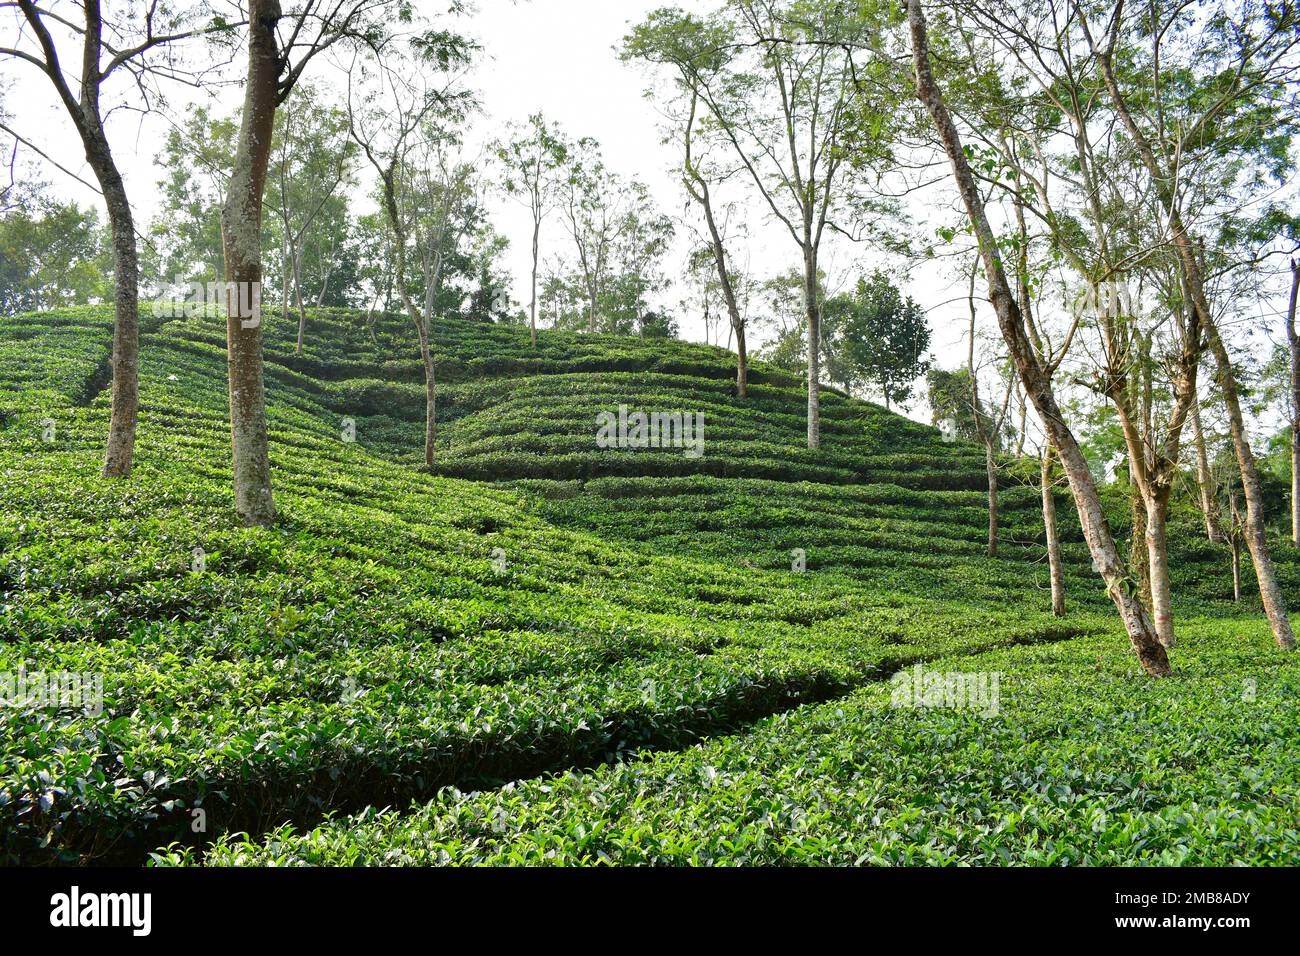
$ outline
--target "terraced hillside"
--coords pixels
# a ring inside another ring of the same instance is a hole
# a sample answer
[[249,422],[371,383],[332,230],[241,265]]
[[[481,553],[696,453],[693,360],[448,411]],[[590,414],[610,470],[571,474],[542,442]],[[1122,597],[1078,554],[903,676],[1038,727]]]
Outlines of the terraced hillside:
[[[758,367],[750,399],[735,399],[726,352],[683,343],[542,333],[535,352],[522,329],[462,323],[438,325],[439,475],[420,472],[424,385],[406,322],[391,315],[369,330],[361,314],[314,312],[304,355],[294,355],[292,320],[269,318],[267,369],[279,526],[268,532],[239,528],[230,509],[223,322],[214,317],[152,319],[142,339],[142,408],[135,475],[124,483],[99,479],[109,314],[88,308],[5,319],[0,346],[0,673],[82,673],[103,679],[103,713],[24,706],[0,711],[0,858],[8,862],[848,862],[1298,861],[1294,658],[1271,650],[1263,623],[1231,605],[1226,563],[1181,514],[1175,580],[1185,641],[1174,662],[1184,676],[1156,684],[1140,676],[1091,571],[1063,496],[1071,614],[1050,618],[1035,489],[1013,487],[1004,494],[1007,542],[998,560],[983,557],[983,453],[865,403],[826,394],[821,452],[803,449],[803,395],[796,379]],[[1001,713],[890,707],[889,675],[915,665],[1003,674]],[[596,413],[618,407],[704,413],[706,452],[602,450],[594,442]],[[1287,589],[1300,585],[1294,553],[1281,550]],[[792,550],[805,552],[806,572],[792,569]]]

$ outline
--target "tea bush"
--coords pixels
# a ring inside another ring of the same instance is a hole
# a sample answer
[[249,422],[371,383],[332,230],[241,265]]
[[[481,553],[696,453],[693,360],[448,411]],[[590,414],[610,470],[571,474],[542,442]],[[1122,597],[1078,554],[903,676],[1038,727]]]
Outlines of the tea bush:
[[[0,671],[99,675],[104,709],[0,708],[0,861],[141,863],[167,843],[166,862],[1026,860],[1029,851],[1005,831],[1010,796],[958,804],[969,840],[951,830],[937,844],[918,823],[891,823],[884,843],[860,825],[861,775],[844,770],[844,751],[874,746],[872,767],[902,759],[888,749],[912,726],[919,735],[907,773],[888,785],[897,806],[927,806],[925,769],[996,731],[940,713],[908,717],[881,711],[882,683],[915,662],[992,660],[1029,679],[1057,675],[1033,719],[1049,724],[1069,686],[1094,686],[1093,653],[1103,656],[1116,688],[1111,709],[1129,707],[1133,694],[1184,695],[1189,717],[1241,737],[1250,712],[1217,711],[1215,681],[1180,680],[1148,692],[1116,632],[1066,498],[1060,498],[1072,614],[1047,615],[1037,489],[1012,482],[1003,492],[1004,544],[999,559],[985,558],[983,453],[933,430],[829,391],[824,402],[824,448],[804,449],[801,383],[777,369],[755,368],[751,398],[739,401],[722,351],[674,342],[544,333],[533,351],[526,330],[458,321],[437,324],[440,463],[436,475],[415,467],[422,460],[423,382],[411,335],[402,318],[320,309],[309,316],[307,349],[295,354],[296,321],[267,315],[266,359],[273,469],[280,522],[267,532],[237,526],[231,511],[223,322],[215,315],[148,319],[141,340],[141,413],[135,472],[128,481],[98,475],[106,424],[110,312],[92,307],[0,319]],[[1199,542],[1193,514],[1175,515],[1178,612],[1189,633],[1248,635],[1251,650],[1224,663],[1226,674],[1273,667],[1255,627],[1237,623],[1225,557]],[[705,455],[594,446],[595,414],[621,405],[705,414]],[[1142,844],[1117,836],[1110,860],[1178,853],[1190,817],[1162,822]],[[732,792],[691,782],[728,753],[775,789]],[[1236,848],[1242,826],[1228,797],[1239,775],[1197,797]],[[662,800],[683,824],[617,822],[599,807]],[[832,784],[848,795],[808,836],[791,810]],[[1257,751],[1264,778],[1282,794],[1291,783],[1270,747],[1251,735],[1215,762]],[[457,828],[495,800],[506,801],[508,825],[497,842]],[[1028,788],[1028,766],[988,752],[967,766],[985,786],[999,768]],[[1060,848],[1046,862],[1081,861],[1091,851],[1044,805]],[[1132,744],[1097,705],[1098,761]],[[1190,674],[1213,669],[1210,639],[1189,647]],[[1266,800],[1241,812],[1280,827]],[[409,813],[376,817],[374,808],[424,801]],[[1285,582],[1297,575],[1294,551],[1280,549]],[[1285,828],[1274,832],[1278,858],[1292,852]],[[1196,843],[1187,859],[1223,859]],[[345,418],[355,423],[355,443],[343,440]]]

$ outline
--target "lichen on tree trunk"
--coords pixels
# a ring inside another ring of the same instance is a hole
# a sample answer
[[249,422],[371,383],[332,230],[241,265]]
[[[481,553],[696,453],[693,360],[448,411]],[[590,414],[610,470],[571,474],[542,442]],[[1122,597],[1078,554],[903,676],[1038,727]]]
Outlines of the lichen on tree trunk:
[[278,0],[252,0],[249,10],[249,60],[244,104],[234,166],[221,216],[223,249],[226,265],[227,332],[233,480],[236,513],[249,526],[266,526],[274,523],[276,512],[272,495],[265,402],[260,297],[261,277],[261,231],[264,187],[269,161],[280,64],[275,28],[281,14]]

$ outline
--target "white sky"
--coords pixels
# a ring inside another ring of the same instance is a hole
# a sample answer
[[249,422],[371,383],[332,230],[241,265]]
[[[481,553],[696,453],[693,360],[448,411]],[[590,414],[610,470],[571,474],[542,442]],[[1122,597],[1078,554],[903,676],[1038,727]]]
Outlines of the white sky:
[[[619,62],[615,49],[630,27],[665,0],[478,0],[479,10],[468,22],[468,30],[484,46],[484,58],[469,84],[479,92],[485,109],[470,140],[488,141],[507,125],[540,110],[574,137],[593,136],[601,142],[608,166],[625,176],[635,175],[647,184],[663,211],[676,218],[685,213],[685,197],[675,171],[680,160],[676,147],[661,143],[656,108],[642,96],[648,77],[641,66]],[[0,95],[17,128],[65,165],[92,181],[78,140],[47,79],[29,65],[4,61]],[[955,261],[941,260],[913,268],[902,283],[904,290],[930,311],[933,350],[939,364],[949,367],[964,363],[967,314],[964,282],[953,280]],[[152,160],[168,124],[163,116],[118,112],[110,120],[109,135],[141,227],[155,214],[158,171]],[[799,261],[791,237],[750,208],[748,242],[731,250],[741,265],[761,278],[785,271]],[[507,198],[492,200],[494,224],[512,241],[505,262],[514,278],[514,298],[526,305],[528,292],[530,221],[527,211]],[[822,258],[832,288],[878,265],[897,266],[874,255],[867,249],[829,239]],[[684,290],[673,287],[661,299],[677,318],[684,338],[703,341],[703,321],[679,307]],[[57,171],[46,167],[41,176],[81,203],[99,206],[98,197]],[[566,248],[568,240],[561,218],[554,216],[543,226],[542,260]],[[681,237],[663,265],[669,276],[680,276],[687,244]],[[238,89],[221,90],[219,112],[227,114],[240,102]],[[332,68],[324,60],[313,63],[307,79],[327,83]],[[951,214],[912,204],[912,213],[953,221]],[[712,1],[678,0],[684,9],[710,9]],[[172,114],[184,109],[189,93],[173,93]],[[932,200],[946,206],[954,197],[946,185]],[[1259,303],[1262,315],[1276,316],[1277,303]],[[427,0],[431,12],[444,9],[442,0]],[[913,415],[923,418],[924,408],[917,403]],[[8,11],[2,29],[10,32]]]

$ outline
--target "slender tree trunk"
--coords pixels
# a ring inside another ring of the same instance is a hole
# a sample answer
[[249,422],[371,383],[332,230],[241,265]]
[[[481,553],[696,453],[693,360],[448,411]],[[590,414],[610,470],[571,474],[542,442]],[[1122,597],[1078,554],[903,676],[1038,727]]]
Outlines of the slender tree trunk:
[[1231,565],[1233,581],[1233,597],[1234,603],[1240,603],[1241,593],[1240,555],[1241,547],[1241,524],[1235,491],[1231,494],[1230,504],[1232,529],[1229,536],[1231,553]]
[[1289,348],[1291,399],[1290,417],[1291,433],[1290,449],[1291,453],[1291,520],[1293,545],[1300,547],[1300,337],[1296,329],[1297,299],[1300,294],[1300,266],[1292,259],[1291,266],[1292,278],[1286,328]]
[[331,245],[329,262],[324,274],[314,302],[314,307],[319,310],[323,307],[324,300],[329,288],[329,283],[337,264],[335,257],[336,247]]
[[748,366],[744,322],[740,314],[734,288],[726,261],[725,247],[715,219],[707,183],[695,173],[696,184],[700,187],[700,199],[710,234],[714,260],[731,327],[736,336],[737,348],[737,395],[742,399],[747,396]]
[[1060,617],[1065,615],[1065,592],[1061,548],[1057,527],[1052,468],[1053,448],[1048,444],[1043,450],[1041,469],[1042,508],[1050,578],[1052,611],[1054,616]]
[[1023,457],[1026,434],[1027,412],[1027,402],[1022,388],[1017,388],[1017,400],[1019,412],[1019,424],[1017,432],[1017,441],[1015,453],[1017,458]]
[[281,316],[287,316],[289,307],[291,276],[291,264],[289,240],[288,236],[289,227],[287,218],[284,222],[284,234],[282,241],[281,257],[282,261],[281,292]]
[[1208,327],[1209,342],[1219,370],[1219,379],[1228,413],[1231,433],[1241,475],[1244,496],[1246,501],[1245,538],[1255,571],[1264,609],[1277,645],[1285,649],[1294,649],[1295,641],[1266,537],[1263,488],[1258,469],[1248,438],[1238,396],[1239,391],[1231,361],[1215,323],[1211,320]]
[[959,135],[936,83],[929,63],[927,31],[919,0],[907,0],[907,13],[914,56],[918,96],[933,121],[948,158],[979,243],[988,278],[990,294],[1003,335],[1025,389],[1047,431],[1049,440],[1058,450],[1076,502],[1081,524],[1097,570],[1102,575],[1143,669],[1154,677],[1171,674],[1167,653],[1159,641],[1147,612],[1133,594],[1108,526],[1094,480],[1079,446],[1061,413],[1048,377],[1027,337],[1024,320],[1007,280],[1000,254]]
[[101,187],[112,232],[115,317],[110,361],[112,373],[109,432],[102,471],[104,477],[128,477],[132,468],[139,400],[138,363],[139,307],[138,302],[138,257],[132,213],[122,178],[113,159],[100,112],[100,86],[104,78],[99,65],[103,46],[103,22],[100,0],[87,0],[82,4],[85,23],[82,39],[80,100],[75,99],[65,80],[55,44],[41,18],[42,11],[29,0],[19,0],[18,5],[41,45],[45,70],[77,129],[88,162]]
[[380,299],[380,294],[377,290],[371,307],[367,312],[366,319],[366,327],[369,338],[373,346],[377,347],[378,343],[375,331],[375,327],[377,320],[377,311]]
[[807,428],[807,444],[810,449],[820,448],[819,382],[820,372],[820,305],[818,301],[816,252],[810,239],[806,239],[804,247],[804,295],[807,326],[808,389]]
[[249,59],[244,105],[235,161],[221,218],[227,285],[229,391],[235,507],[240,519],[250,526],[267,526],[274,522],[276,514],[272,496],[264,386],[260,306],[262,201],[273,128],[280,63],[275,30],[280,14],[279,0],[251,0],[249,11]]
[[[995,442],[996,436],[1000,434],[1007,410],[1015,380],[1014,375],[1010,381],[999,418],[995,421],[986,419],[979,396],[978,376],[975,361],[976,321],[977,315],[975,300],[976,263],[973,262],[967,299],[970,316],[968,348],[968,371],[970,390],[970,405],[977,435],[985,450],[988,494],[988,525],[987,556],[993,557],[997,555],[999,518],[998,507],[998,481]],[[890,408],[886,389],[886,409]]]
[[1131,530],[1129,546],[1129,574],[1136,583],[1139,597],[1149,610],[1151,601],[1149,552],[1147,545],[1147,508],[1135,476],[1130,469],[1130,500]]
[[416,328],[426,387],[425,465],[432,468],[435,460],[436,410],[436,385],[431,336],[432,316],[426,321],[412,299],[406,285],[407,235],[397,202],[397,192],[394,180],[396,175],[396,159],[387,168],[379,170],[385,205],[393,233],[395,262],[393,277],[401,301]]
[[1167,489],[1162,493],[1158,490],[1147,504],[1145,539],[1148,555],[1148,575],[1151,611],[1156,630],[1162,644],[1167,648],[1175,647],[1175,636],[1167,546],[1167,527],[1168,493]]
[[425,466],[431,469],[435,463],[436,415],[436,403],[437,395],[435,373],[430,340],[431,330],[423,323],[418,323],[418,329],[422,362],[424,368],[426,387]]
[[299,317],[295,354],[301,355],[303,349],[307,316],[303,299],[301,285],[301,249],[295,251],[293,258],[293,277],[295,296]]
[[988,503],[988,525],[987,556],[996,557],[998,549],[999,517],[998,489],[998,469],[995,452],[991,442],[986,440],[985,445],[986,468]]
[[1207,450],[1201,421],[1199,401],[1195,401],[1191,406],[1190,412],[1196,456],[1197,475],[1199,499],[1204,518],[1207,536],[1212,543],[1220,544],[1225,543],[1226,538],[1219,522],[1217,499],[1217,489],[1210,469]]
[[537,289],[539,262],[540,219],[535,217],[532,239],[532,260],[531,283],[530,312],[530,328],[531,344],[535,349],[537,342]]
[[436,240],[431,237],[426,244],[426,249],[423,258],[423,265],[425,293],[423,313],[426,322],[431,322],[436,300],[436,283],[433,277],[435,269],[435,255],[433,250],[435,241],[440,242],[442,237],[440,235]]
[[[730,329],[734,332],[737,350],[737,396],[743,400],[748,394],[748,366],[745,324],[738,316]],[[730,346],[730,332],[728,346]]]

